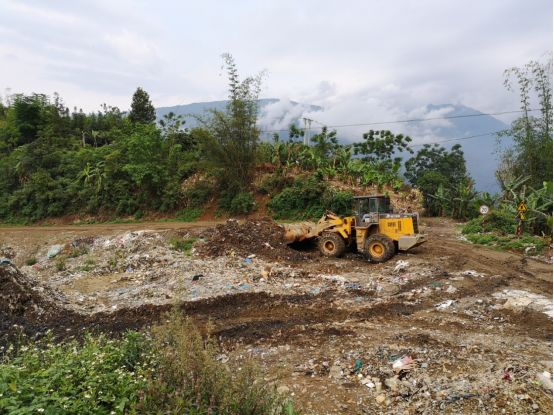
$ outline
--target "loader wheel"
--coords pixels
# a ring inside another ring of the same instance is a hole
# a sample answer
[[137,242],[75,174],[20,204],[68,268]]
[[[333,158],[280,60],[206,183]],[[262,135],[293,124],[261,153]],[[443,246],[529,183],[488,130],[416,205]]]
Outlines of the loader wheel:
[[390,238],[384,235],[380,234],[374,234],[369,237],[366,241],[364,247],[364,254],[366,258],[374,262],[380,263],[388,260],[394,255],[395,251],[394,241]]
[[318,244],[320,251],[324,256],[329,257],[340,257],[344,253],[346,248],[346,244],[342,236],[337,233],[332,232],[328,232],[323,234],[319,237]]

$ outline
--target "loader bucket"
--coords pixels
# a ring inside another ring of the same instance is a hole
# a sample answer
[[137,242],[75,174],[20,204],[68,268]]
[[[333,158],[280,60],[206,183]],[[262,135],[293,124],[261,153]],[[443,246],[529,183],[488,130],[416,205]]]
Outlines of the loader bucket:
[[310,222],[301,222],[303,223],[287,224],[282,225],[284,229],[284,241],[287,243],[299,242],[318,236],[314,233],[316,226],[314,223]]

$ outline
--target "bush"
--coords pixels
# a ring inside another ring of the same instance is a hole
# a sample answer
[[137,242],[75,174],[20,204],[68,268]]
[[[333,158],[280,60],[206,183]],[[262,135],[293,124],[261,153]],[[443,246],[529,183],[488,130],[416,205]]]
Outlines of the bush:
[[347,216],[352,214],[353,208],[353,197],[352,193],[343,191],[337,191],[327,190],[323,197],[323,204],[326,210],[329,210],[339,215]]
[[172,249],[180,251],[186,254],[186,255],[190,255],[190,253],[194,244],[197,240],[197,238],[193,238],[195,237],[184,239],[176,236],[172,238],[171,238],[169,242]]
[[219,350],[212,338],[203,339],[199,332],[190,319],[182,317],[176,311],[166,323],[156,328],[154,332],[156,350],[159,356],[157,369],[150,377],[142,400],[135,407],[136,413],[175,414],[187,413],[196,414],[286,414],[295,415],[292,405],[276,393],[275,387],[263,382],[259,370],[250,362],[241,360],[230,367],[216,360]]
[[480,216],[467,222],[462,229],[462,234],[472,234],[492,232],[496,232],[503,235],[510,234],[515,234],[517,224],[515,218],[510,214],[504,211],[498,210],[494,210],[488,214]]
[[103,336],[96,337],[86,335],[82,344],[75,341],[55,345],[48,339],[32,344],[24,344],[15,351],[8,350],[7,356],[0,360],[0,413],[21,414],[96,414],[125,413],[138,398],[139,391],[146,386],[146,370],[150,359],[146,345],[142,336],[136,333],[129,333],[121,340],[109,340]]
[[255,207],[255,200],[253,196],[250,192],[240,191],[235,191],[234,189],[230,189],[225,191],[221,193],[219,204],[220,209],[231,214],[239,215],[243,214],[247,214],[253,211]]
[[194,208],[198,208],[204,206],[208,202],[212,195],[214,191],[214,186],[210,182],[206,181],[199,181],[194,184],[188,189],[184,192],[184,196],[186,203],[187,207]]
[[32,257],[28,259],[25,262],[25,263],[28,267],[29,266],[35,265],[37,263],[37,259],[34,257]]
[[314,177],[304,178],[306,177],[299,177],[293,182],[292,186],[284,188],[281,192],[272,198],[268,204],[268,206],[273,212],[275,218],[280,219],[295,219],[314,218],[325,210],[321,199],[325,190],[323,183]]
[[281,174],[272,174],[265,177],[261,182],[258,189],[262,194],[272,195],[277,193],[281,191],[292,183],[292,179],[288,176],[284,176]]

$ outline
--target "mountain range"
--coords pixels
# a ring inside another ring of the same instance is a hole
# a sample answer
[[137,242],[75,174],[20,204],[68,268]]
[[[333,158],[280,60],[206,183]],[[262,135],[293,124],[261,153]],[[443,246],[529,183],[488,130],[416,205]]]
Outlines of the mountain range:
[[[468,172],[475,181],[476,190],[494,193],[499,192],[499,187],[495,177],[495,173],[498,163],[498,151],[513,145],[513,140],[509,137],[503,137],[501,142],[497,140],[494,133],[508,128],[507,124],[492,116],[484,114],[476,109],[460,105],[445,104],[435,105],[431,104],[426,106],[425,113],[443,113],[448,117],[455,117],[434,124],[430,129],[427,125],[427,133],[432,132],[432,136],[438,138],[429,142],[437,142],[448,149],[455,144],[461,145],[465,155]],[[303,116],[325,110],[319,106],[299,103],[294,101],[270,98],[259,100],[259,111],[258,124],[262,130],[285,130],[278,132],[281,138],[288,138],[286,130],[292,124],[301,126]],[[186,126],[190,128],[197,126],[198,122],[195,117],[209,115],[209,109],[224,110],[228,101],[211,101],[166,107],[156,108],[156,114],[159,119],[170,112],[186,116]],[[410,134],[414,139],[414,151],[417,151],[426,140],[419,139],[417,127],[410,126]],[[342,136],[339,128],[338,135],[339,141],[344,143],[352,141],[351,137]],[[269,139],[270,134],[262,134],[262,139]],[[473,137],[461,140],[445,141],[464,137]],[[392,132],[405,133],[395,127]],[[318,125],[312,125],[312,130]],[[480,116],[466,116],[480,114]]]

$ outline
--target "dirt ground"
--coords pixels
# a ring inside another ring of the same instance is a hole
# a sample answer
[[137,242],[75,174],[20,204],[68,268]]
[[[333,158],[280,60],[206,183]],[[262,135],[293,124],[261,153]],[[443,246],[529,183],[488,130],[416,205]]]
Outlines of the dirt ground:
[[[176,304],[203,327],[210,326],[224,349],[220,360],[254,358],[261,366],[267,380],[277,383],[284,394],[289,394],[306,413],[322,414],[425,413],[509,414],[552,413],[552,262],[464,243],[451,220],[424,219],[429,242],[384,264],[372,264],[353,253],[341,259],[322,258],[312,244],[300,245],[287,256],[267,232],[261,232],[259,248],[250,236],[244,242],[229,230],[245,230],[235,223],[212,229],[216,223],[155,223],[45,227],[0,227],[0,256],[7,256],[34,286],[57,293],[55,300],[69,310],[53,324],[30,325],[30,330],[50,328],[73,334],[89,328],[114,332],[148,326]],[[190,255],[170,248],[175,238],[197,241]],[[49,259],[47,252],[58,243],[62,252]]]

